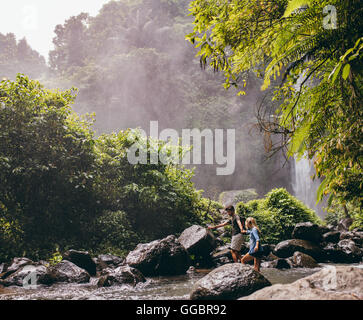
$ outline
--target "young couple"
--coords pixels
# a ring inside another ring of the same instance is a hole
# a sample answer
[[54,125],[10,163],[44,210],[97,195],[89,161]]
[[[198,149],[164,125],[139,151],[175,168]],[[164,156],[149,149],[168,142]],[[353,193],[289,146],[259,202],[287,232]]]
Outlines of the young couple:
[[[259,233],[260,231],[258,227],[254,218],[250,217],[246,219],[241,219],[235,213],[234,206],[226,206],[225,211],[231,218],[230,220],[224,223],[214,226],[208,227],[208,229],[214,229],[222,227],[232,223],[232,232],[231,251],[232,257],[235,262],[241,261],[242,264],[246,264],[250,260],[254,259],[254,269],[259,272],[260,270],[261,257],[263,256],[263,251],[262,247],[260,243]],[[244,239],[243,234],[250,234],[250,248],[248,253],[242,257],[240,253]]]

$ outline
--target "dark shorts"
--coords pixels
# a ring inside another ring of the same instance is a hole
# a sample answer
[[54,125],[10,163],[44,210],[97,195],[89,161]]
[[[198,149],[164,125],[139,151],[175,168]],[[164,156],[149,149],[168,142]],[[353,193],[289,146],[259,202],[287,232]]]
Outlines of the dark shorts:
[[260,251],[250,253],[248,254],[255,258],[262,258],[264,256],[264,252],[262,250],[258,250]]

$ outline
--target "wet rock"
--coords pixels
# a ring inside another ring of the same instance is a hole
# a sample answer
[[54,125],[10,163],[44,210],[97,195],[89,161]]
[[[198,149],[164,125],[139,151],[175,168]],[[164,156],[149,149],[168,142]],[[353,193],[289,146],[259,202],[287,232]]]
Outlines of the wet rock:
[[197,273],[197,271],[195,267],[194,266],[190,266],[187,271],[187,274],[192,275]]
[[198,225],[194,225],[184,230],[178,239],[182,246],[186,249],[189,254],[194,256],[196,262],[201,262],[206,259],[210,260],[210,253],[216,248],[217,244],[216,239],[211,231],[205,228]]
[[295,252],[292,260],[294,264],[294,266],[298,267],[307,268],[315,268],[319,267],[319,266],[315,260],[315,259],[308,255],[301,252]]
[[337,230],[340,231],[348,231],[353,222],[353,219],[348,217],[349,218],[344,218],[340,220],[337,226]]
[[262,259],[265,261],[272,261],[280,258],[278,257],[272,253],[274,249],[272,249],[272,251]]
[[224,245],[224,241],[219,237],[217,237],[216,240],[216,246],[218,247],[219,246],[223,246]]
[[216,248],[212,254],[213,255],[215,253],[221,252],[226,250],[230,250],[230,248],[231,244],[229,243],[224,245],[223,245]]
[[273,251],[275,247],[275,245],[265,244],[266,245],[262,245],[263,251],[263,255],[264,253],[263,259],[265,259],[272,254]]
[[90,277],[89,273],[85,270],[79,267],[73,263],[64,259],[63,261],[52,267],[50,267],[48,273],[52,283],[58,282],[79,283],[85,283],[89,281]]
[[15,257],[10,264],[3,273],[0,274],[0,279],[4,279],[11,275],[11,274],[15,272],[22,267],[28,265],[34,265],[34,263],[33,261],[29,259],[24,257],[21,258]]
[[63,254],[63,259],[69,261],[73,263],[79,267],[86,270],[91,276],[95,276],[96,274],[96,264],[91,257],[90,254],[86,251],[69,250]]
[[141,271],[146,276],[172,275],[185,274],[190,265],[190,259],[187,251],[180,243],[175,236],[171,235],[161,240],[156,240],[152,242],[138,245],[135,250],[131,251],[126,258],[126,263],[131,266]]
[[361,261],[363,256],[362,251],[355,243],[354,241],[347,239],[345,239],[338,242],[338,248],[346,254],[348,258],[348,262],[352,262],[352,263]]
[[215,269],[207,275],[195,283],[191,291],[190,299],[195,300],[237,299],[239,297],[248,295],[271,284],[261,273],[255,271],[252,267],[243,265],[239,263],[234,263],[232,264],[228,264]]
[[293,256],[294,252],[298,251],[306,254],[312,256],[317,262],[324,261],[325,257],[323,250],[317,245],[307,240],[295,239],[291,239],[283,241],[276,245],[275,250],[274,248],[273,254],[281,258],[287,258]]
[[290,263],[285,259],[279,258],[274,260],[261,263],[261,267],[266,268],[287,269],[290,269],[291,267]]
[[328,243],[323,249],[324,253],[326,257],[326,261],[337,263],[350,263],[361,262],[363,253],[362,249],[357,246],[353,241],[348,239],[345,239],[338,242],[338,244],[334,243]]
[[357,231],[343,231],[345,232],[341,232],[340,236],[340,240],[343,240],[348,239],[354,241],[356,245],[361,246],[363,245],[363,232]]
[[356,244],[361,246],[362,248],[363,246],[363,231],[353,231],[354,233],[354,237],[352,239]]
[[246,297],[241,298],[241,300],[359,300],[363,299],[363,293],[362,289],[363,285],[363,269],[347,266],[331,267],[324,268],[318,272],[289,284],[276,284],[258,291]]
[[335,243],[339,242],[341,234],[339,231],[329,231],[331,232],[324,233],[323,236],[323,242],[329,243],[330,242]]
[[329,262],[340,263],[344,263],[346,260],[347,262],[347,257],[345,253],[338,247],[337,243],[328,243],[323,247],[323,251],[325,256],[325,261]]
[[[4,286],[22,286],[33,285],[46,284],[50,284],[52,281],[48,273],[48,268],[43,265],[36,265],[38,266],[30,265],[25,265],[10,275],[2,282]],[[27,277],[31,274],[33,274],[34,278]]]
[[127,284],[134,286],[140,282],[145,282],[146,280],[142,273],[138,270],[129,266],[124,265],[110,271],[101,277],[100,278],[97,283],[98,287],[109,287],[114,285],[118,285]]
[[115,268],[119,266],[124,263],[124,259],[121,258],[110,254],[103,254],[105,255],[100,255],[95,259],[93,260],[95,261],[97,270],[100,271],[107,268]]
[[307,240],[319,244],[322,240],[322,233],[323,231],[320,226],[317,225],[310,222],[306,222],[302,223],[298,223],[295,227],[292,233],[292,238],[297,239]]
[[335,231],[335,230],[334,226],[330,225],[327,225],[323,226],[319,226],[320,231],[322,235],[329,232],[334,231]]

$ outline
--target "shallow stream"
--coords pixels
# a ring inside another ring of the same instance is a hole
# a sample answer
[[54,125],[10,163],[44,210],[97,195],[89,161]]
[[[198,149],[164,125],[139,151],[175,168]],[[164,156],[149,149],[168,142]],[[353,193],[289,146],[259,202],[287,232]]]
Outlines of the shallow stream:
[[[98,278],[91,278],[90,282],[86,284],[56,284],[49,287],[45,286],[38,286],[34,289],[27,289],[20,287],[13,287],[0,289],[0,300],[184,300],[189,299],[189,294],[194,283],[207,274],[209,270],[201,270],[195,273],[171,277],[163,277],[147,278],[147,282],[138,284],[135,288],[127,285],[102,288],[97,287]],[[283,284],[290,283],[319,271],[321,268],[310,269],[302,268],[297,268],[284,270],[280,270],[272,268],[262,268],[261,273],[273,284],[279,283]],[[363,265],[358,266],[363,268]]]

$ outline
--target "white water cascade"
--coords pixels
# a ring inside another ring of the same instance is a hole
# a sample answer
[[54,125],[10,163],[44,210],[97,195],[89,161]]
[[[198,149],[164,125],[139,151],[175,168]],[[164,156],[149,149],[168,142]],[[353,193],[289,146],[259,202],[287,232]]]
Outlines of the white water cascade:
[[323,210],[324,203],[320,202],[317,206],[316,201],[317,190],[320,184],[320,180],[314,180],[311,178],[315,172],[315,170],[312,161],[304,157],[299,160],[299,161],[295,159],[295,167],[293,171],[293,182],[292,184],[295,197],[302,201],[306,205],[311,209],[315,210],[318,215],[323,218],[325,214]]

